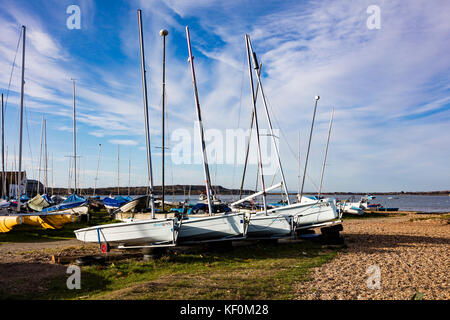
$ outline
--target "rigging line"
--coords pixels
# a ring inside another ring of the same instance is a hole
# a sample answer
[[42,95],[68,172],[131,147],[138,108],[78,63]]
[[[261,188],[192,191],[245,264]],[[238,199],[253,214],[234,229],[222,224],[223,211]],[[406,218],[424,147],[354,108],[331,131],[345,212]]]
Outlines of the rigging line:
[[[290,152],[294,159],[296,159],[297,162],[298,160],[298,156],[296,155],[288,141],[287,137],[284,132],[284,131],[280,125],[278,120],[275,114],[275,112],[273,112],[273,108],[271,106],[269,101],[267,99],[267,104],[269,108],[269,111],[273,116],[275,124],[278,126],[280,132],[283,137],[285,144],[287,145]],[[318,189],[318,185],[317,185],[312,177],[307,174],[306,173],[306,178],[308,178],[308,181],[314,185],[315,189]]]
[[30,136],[29,131],[29,122],[28,124],[29,111],[27,107],[26,108],[26,103],[24,104],[25,114],[25,121],[27,133],[29,149],[30,153],[31,161],[31,167],[33,175],[34,176],[35,176],[35,172],[33,164],[33,156],[31,146]]
[[[164,112],[165,116],[165,135],[169,133],[169,121],[168,116],[169,114],[167,109],[168,101],[167,96],[168,98],[167,88],[165,88],[165,96],[164,94],[166,108],[165,108]],[[175,187],[173,179],[173,164],[171,160],[170,161],[171,183],[172,185],[172,201],[175,202]],[[166,148],[171,150],[170,138],[168,142],[165,139],[165,143],[167,146]],[[162,98],[161,100],[161,105],[162,103]],[[170,155],[171,157],[171,152]]]
[[[242,66],[241,71],[242,69],[241,84],[240,97],[239,101],[238,118],[238,122],[237,127],[239,130],[240,126],[241,113],[242,105],[243,85],[244,81],[244,76],[246,72],[245,67],[245,59],[242,59]],[[232,185],[233,186],[234,186],[235,180],[236,162],[233,166]],[[233,202],[234,201],[234,197],[232,189],[230,192],[232,197]],[[238,154],[238,152],[237,151],[236,154],[236,158]],[[236,160],[237,162],[237,157]]]
[[5,108],[4,112],[6,113],[7,108],[7,104],[9,95],[10,87],[12,79],[14,69],[15,65],[15,63],[18,51],[20,45],[20,41],[22,36],[22,32],[20,32],[18,43],[16,48],[16,52],[14,58],[11,71],[9,82],[6,97],[5,104]]

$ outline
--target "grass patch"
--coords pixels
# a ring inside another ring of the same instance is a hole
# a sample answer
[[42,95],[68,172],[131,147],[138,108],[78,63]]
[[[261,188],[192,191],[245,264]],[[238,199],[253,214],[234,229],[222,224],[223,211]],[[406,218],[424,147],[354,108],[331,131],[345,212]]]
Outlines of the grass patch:
[[37,242],[54,241],[74,239],[75,237],[74,230],[91,226],[111,223],[122,222],[118,220],[112,220],[105,210],[98,212],[91,212],[89,222],[78,222],[65,224],[61,229],[45,229],[41,227],[30,226],[24,224],[15,226],[12,230],[6,233],[0,233],[0,243],[23,242]]
[[320,244],[305,242],[295,243],[263,244],[241,247],[234,247],[224,252],[212,249],[206,251],[196,248],[187,253],[178,248],[172,249],[168,254],[159,259],[146,262],[139,260],[127,260],[103,266],[94,266],[82,267],[80,290],[68,290],[66,286],[67,276],[57,277],[50,282],[45,291],[37,297],[26,293],[20,298],[35,299],[77,299],[81,298],[96,299],[289,299],[294,298],[293,283],[308,280],[310,269],[330,261],[336,254],[338,249],[322,249]]

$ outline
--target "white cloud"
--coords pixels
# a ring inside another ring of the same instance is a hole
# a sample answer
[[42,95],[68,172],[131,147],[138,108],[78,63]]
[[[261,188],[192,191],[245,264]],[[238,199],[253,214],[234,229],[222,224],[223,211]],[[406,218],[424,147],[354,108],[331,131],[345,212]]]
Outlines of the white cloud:
[[138,142],[133,140],[125,140],[113,139],[108,141],[112,144],[127,145],[138,145]]

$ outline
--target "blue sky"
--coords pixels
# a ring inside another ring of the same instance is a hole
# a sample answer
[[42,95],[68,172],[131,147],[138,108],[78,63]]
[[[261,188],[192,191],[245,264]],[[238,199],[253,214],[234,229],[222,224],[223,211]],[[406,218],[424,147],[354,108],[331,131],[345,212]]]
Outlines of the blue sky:
[[[449,1],[204,1],[191,1],[39,1],[1,0],[0,24],[3,28],[0,43],[0,90],[6,93],[21,25],[27,25],[25,105],[24,162],[28,177],[36,177],[39,158],[40,123],[43,112],[47,120],[49,157],[54,156],[54,186],[67,187],[69,163],[67,156],[72,152],[72,78],[77,78],[78,148],[81,159],[80,181],[82,186],[92,186],[96,171],[98,144],[103,144],[98,186],[117,186],[117,145],[120,144],[120,186],[128,186],[128,162],[131,154],[131,185],[146,185],[146,162],[137,17],[137,9],[143,9],[144,30],[150,110],[150,119],[155,185],[161,182],[160,132],[161,128],[161,71],[162,41],[158,31],[163,28],[169,30],[167,41],[167,98],[169,139],[172,131],[182,128],[192,131],[196,116],[184,26],[190,27],[201,104],[206,129],[248,129],[251,109],[245,51],[244,34],[250,34],[254,48],[263,64],[263,83],[276,127],[281,128],[280,151],[289,189],[297,191],[297,137],[300,131],[302,168],[305,157],[315,95],[320,97],[305,189],[316,190],[319,183],[331,107],[336,109],[324,180],[324,191],[410,191],[450,189],[450,171],[448,167],[450,156],[450,59],[450,22],[447,17],[450,7]],[[17,153],[20,58],[19,53],[11,84],[6,115],[6,139],[8,147],[8,168],[11,168],[15,147]],[[203,184],[201,165],[174,165],[167,156],[166,183]],[[243,166],[211,164],[213,181],[226,187],[238,187]],[[68,30],[66,8],[74,3],[81,8],[81,29]],[[368,5],[378,5],[381,10],[381,29],[369,30],[366,25]],[[246,186],[254,189],[257,167],[251,165]]]

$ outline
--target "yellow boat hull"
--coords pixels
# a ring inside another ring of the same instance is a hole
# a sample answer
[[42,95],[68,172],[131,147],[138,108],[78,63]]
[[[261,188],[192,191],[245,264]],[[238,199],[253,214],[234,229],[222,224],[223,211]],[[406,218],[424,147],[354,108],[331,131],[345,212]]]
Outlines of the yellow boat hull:
[[78,220],[78,216],[71,214],[59,214],[55,215],[28,215],[6,216],[0,216],[0,233],[4,233],[8,232],[15,226],[21,224],[40,227],[47,229],[58,229],[62,228],[65,224],[75,222]]
[[0,232],[3,233],[9,232],[14,226],[21,224],[21,220],[22,221],[20,216],[0,216]]

